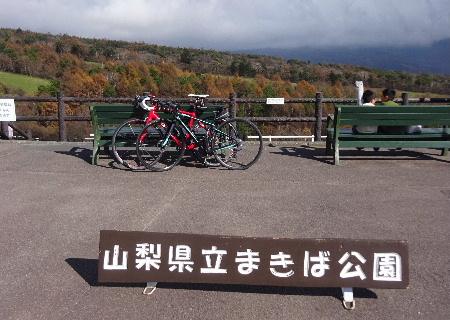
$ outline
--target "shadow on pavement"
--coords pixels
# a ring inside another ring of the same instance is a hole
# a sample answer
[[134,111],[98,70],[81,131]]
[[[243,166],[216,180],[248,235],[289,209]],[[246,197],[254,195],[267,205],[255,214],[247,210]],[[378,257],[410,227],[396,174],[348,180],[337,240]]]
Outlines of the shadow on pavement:
[[87,163],[91,163],[91,161],[92,149],[89,149],[81,147],[74,147],[68,151],[55,151],[55,153],[72,156],[83,160],[87,162]]
[[[331,296],[339,300],[342,300],[342,293],[340,288],[314,288],[292,287],[264,286],[216,284],[179,283],[178,283],[158,283],[158,288],[181,290],[217,291],[222,292],[254,293],[261,294],[293,295],[308,296]],[[97,281],[98,269],[98,259],[69,258],[65,260],[90,286],[97,287],[142,287],[144,290],[145,284],[141,283],[100,283]],[[372,291],[365,288],[353,288],[354,298],[378,299],[378,296]]]
[[[446,163],[450,163],[449,157],[440,156],[440,149],[422,149],[419,151],[404,149],[380,149],[379,151],[375,151],[371,148],[367,148],[362,150],[354,149],[346,149],[340,150],[340,157],[341,161],[360,160],[400,160],[404,159],[411,160],[432,160]],[[272,154],[276,154],[309,159],[314,160],[333,165],[333,156],[329,156],[325,155],[325,147],[322,148],[305,146],[299,147],[278,147],[276,151],[271,151]],[[426,150],[432,150],[437,152],[435,153],[431,153]]]
[[[67,151],[55,151],[55,153],[59,154],[66,155],[78,158],[88,163],[89,164],[91,164],[92,150],[93,149],[81,147],[74,147]],[[112,157],[109,157],[110,162],[109,160],[108,165],[106,165],[98,164],[98,166],[106,167],[116,169],[132,171],[131,169],[127,168],[124,166],[117,163],[116,162]],[[101,157],[106,157],[107,155],[102,150]]]
[[[92,149],[88,148],[78,147],[74,147],[68,151],[55,151],[55,153],[71,156],[81,159],[90,164],[91,164]],[[189,167],[200,168],[214,168],[212,167],[208,167],[201,163],[192,156],[191,153],[186,154],[178,165]],[[103,150],[100,155],[102,159],[106,157],[110,160],[106,166],[99,163],[98,166],[106,167],[116,169],[131,171],[136,171],[138,172],[142,170],[132,170],[118,163],[109,155],[108,156]],[[146,171],[150,171],[145,169],[144,169]]]
[[98,273],[98,259],[71,258],[65,260],[78,274],[80,276],[91,286],[94,287],[102,286],[103,287],[142,287],[142,284],[130,283],[100,283],[97,281]]

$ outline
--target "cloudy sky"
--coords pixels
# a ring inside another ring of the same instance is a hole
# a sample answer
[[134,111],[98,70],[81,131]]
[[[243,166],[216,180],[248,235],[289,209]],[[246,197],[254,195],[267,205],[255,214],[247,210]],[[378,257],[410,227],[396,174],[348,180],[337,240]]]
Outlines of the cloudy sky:
[[273,47],[292,48],[304,46],[329,46],[334,45],[353,46],[404,45],[429,44],[434,41],[450,38],[450,0],[445,0],[0,0],[0,28],[15,28],[53,34],[65,34],[83,37],[142,42],[168,46],[224,50],[255,49]]

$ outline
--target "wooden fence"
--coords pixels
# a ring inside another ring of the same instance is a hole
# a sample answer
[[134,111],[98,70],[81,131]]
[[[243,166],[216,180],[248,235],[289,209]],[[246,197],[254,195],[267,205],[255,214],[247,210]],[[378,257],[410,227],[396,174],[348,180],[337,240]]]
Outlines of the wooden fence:
[[[132,103],[134,98],[94,98],[72,97],[66,97],[63,92],[58,92],[57,97],[14,97],[15,102],[54,102],[58,104],[58,116],[29,116],[17,115],[17,121],[57,121],[59,125],[59,141],[67,141],[67,121],[91,121],[91,116],[66,116],[66,103]],[[315,98],[290,98],[284,99],[284,104],[295,103],[309,103],[315,105],[315,117],[247,117],[247,119],[256,122],[314,122],[314,141],[321,141],[322,125],[326,119],[323,115],[323,103],[330,103],[341,104],[348,103],[352,104],[357,102],[357,98],[324,98],[322,92],[317,92]],[[227,104],[231,115],[236,117],[238,104],[248,103],[266,104],[267,98],[238,98],[236,93],[230,93],[229,98],[210,98],[208,101],[212,104]],[[395,101],[404,105],[411,103],[450,103],[450,98],[409,98],[409,93],[403,93],[401,98]],[[1,129],[2,136],[7,136],[8,125],[15,130],[21,135],[28,139],[32,138],[30,134],[21,130],[19,126],[12,122],[1,122]],[[170,101],[174,101],[180,103],[191,103],[195,100],[191,98],[160,98],[161,102]],[[11,99],[11,97],[0,97],[1,98],[7,98]]]

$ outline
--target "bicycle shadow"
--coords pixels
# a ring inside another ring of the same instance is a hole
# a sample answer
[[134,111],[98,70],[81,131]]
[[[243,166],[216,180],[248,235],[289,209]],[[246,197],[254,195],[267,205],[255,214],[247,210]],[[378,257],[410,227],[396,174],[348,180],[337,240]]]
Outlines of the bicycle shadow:
[[[419,151],[408,149],[381,149],[378,151],[374,151],[373,148],[367,148],[360,150],[356,149],[344,149],[340,150],[340,161],[348,161],[373,160],[377,161],[396,160],[432,160],[446,163],[450,163],[450,160],[446,157],[440,156],[440,149],[424,149]],[[308,159],[318,161],[327,164],[334,165],[333,155],[326,155],[326,147],[298,146],[294,147],[277,147],[279,151],[271,151],[270,153],[275,154]]]
[[190,153],[184,155],[182,159],[178,165],[176,166],[181,166],[189,168],[205,169],[228,170],[228,169],[220,165],[216,166],[208,166],[201,162],[190,152]]
[[[55,151],[55,153],[60,154],[66,155],[78,158],[91,165],[92,159],[92,149],[88,148],[80,147],[74,147],[67,151]],[[102,150],[100,152],[100,158],[97,166],[101,167],[110,168],[118,170],[133,171],[145,171],[143,170],[132,170],[118,163],[112,158],[111,154],[106,151]],[[104,164],[104,160],[108,161],[106,165]]]
[[[137,170],[133,170],[122,165],[118,163],[112,158],[111,154],[103,150],[102,150],[100,154],[100,158],[97,166],[107,168],[118,170],[130,171],[137,172],[155,172],[147,169]],[[88,148],[80,147],[74,147],[67,151],[55,151],[55,153],[71,156],[82,160],[87,163],[91,164],[92,154],[92,149]],[[185,155],[178,165],[191,168],[217,168],[215,167],[209,167],[200,162],[190,153]],[[105,164],[105,160],[107,161]]]
[[[158,283],[157,288],[177,290],[208,291],[239,293],[248,293],[286,295],[309,296],[331,296],[341,301],[342,299],[342,293],[340,288],[326,287],[311,288],[309,287],[287,287],[277,286],[245,285],[215,284],[190,283]],[[98,259],[70,258],[64,260],[90,287],[140,287],[144,288],[146,283],[101,283],[97,281],[98,271]],[[353,288],[355,298],[377,299],[378,297],[376,293],[366,288]]]

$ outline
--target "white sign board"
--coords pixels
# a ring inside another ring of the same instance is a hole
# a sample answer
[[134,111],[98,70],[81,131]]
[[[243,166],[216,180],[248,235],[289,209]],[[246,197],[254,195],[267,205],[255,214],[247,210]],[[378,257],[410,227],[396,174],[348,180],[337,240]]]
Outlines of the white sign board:
[[266,104],[284,104],[284,98],[267,98]]
[[14,99],[0,99],[0,121],[16,121],[16,117]]

